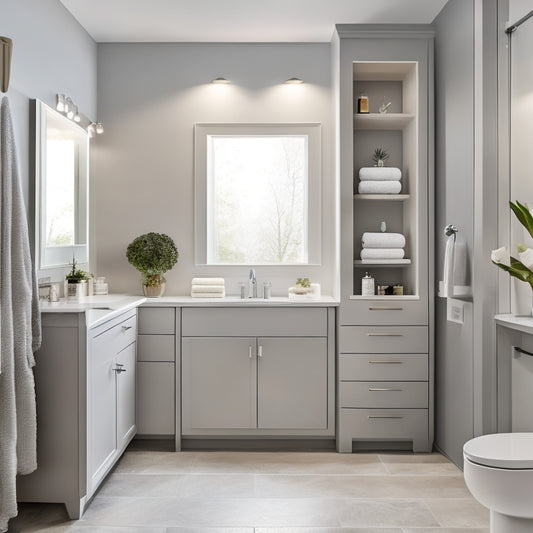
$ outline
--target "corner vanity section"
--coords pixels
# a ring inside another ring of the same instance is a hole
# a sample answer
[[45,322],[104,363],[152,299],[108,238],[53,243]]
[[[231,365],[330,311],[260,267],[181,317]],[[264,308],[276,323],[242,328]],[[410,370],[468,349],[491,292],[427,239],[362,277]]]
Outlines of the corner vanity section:
[[165,297],[147,301],[139,311],[137,416],[139,437],[152,438],[175,435],[177,450],[189,443],[205,443],[218,439],[306,439],[335,438],[335,300],[328,298],[304,302],[293,302],[284,297],[253,301],[228,298],[208,300]]
[[37,456],[38,468],[33,474],[18,477],[17,495],[19,501],[64,503],[71,519],[79,518],[100,484],[121,455],[136,432],[135,400],[137,321],[137,307],[146,299],[138,297],[119,296],[89,297],[85,303],[58,303],[41,305],[43,339],[41,348],[36,355],[35,377],[37,405]]

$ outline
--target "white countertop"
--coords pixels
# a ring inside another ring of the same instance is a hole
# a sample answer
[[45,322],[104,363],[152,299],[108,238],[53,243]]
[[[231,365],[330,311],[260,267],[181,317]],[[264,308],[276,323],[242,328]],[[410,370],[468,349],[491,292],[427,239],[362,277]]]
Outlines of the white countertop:
[[42,313],[85,313],[86,317],[86,324],[89,329],[94,327],[108,320],[140,305],[146,301],[145,297],[120,294],[110,294],[112,295],[84,297],[82,301],[78,302],[70,302],[63,298],[58,302],[52,302],[40,301],[40,309]]
[[494,317],[495,321],[498,325],[526,333],[533,334],[533,316],[529,315],[500,314],[499,314]]
[[287,297],[271,297],[270,299],[256,298],[246,298],[242,299],[238,296],[227,296],[223,298],[195,298],[188,296],[165,296],[157,298],[149,298],[143,303],[143,307],[171,307],[175,306],[182,307],[258,307],[281,306],[304,307],[330,307],[339,305],[339,301],[329,296],[323,296],[317,299],[290,299]]

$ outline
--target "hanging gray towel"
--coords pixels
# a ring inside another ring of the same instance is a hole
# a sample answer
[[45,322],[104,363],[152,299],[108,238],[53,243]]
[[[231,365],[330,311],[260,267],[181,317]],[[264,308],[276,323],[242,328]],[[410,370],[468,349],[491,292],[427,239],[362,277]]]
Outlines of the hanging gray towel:
[[27,221],[17,164],[14,137],[8,98],[3,97],[0,107],[0,291],[1,296],[0,309],[0,472],[0,532],[7,531],[8,520],[17,515],[16,488],[16,475],[29,473],[36,469],[36,411],[34,378],[32,368],[35,364],[34,353],[41,344],[41,328],[36,278],[31,259]]

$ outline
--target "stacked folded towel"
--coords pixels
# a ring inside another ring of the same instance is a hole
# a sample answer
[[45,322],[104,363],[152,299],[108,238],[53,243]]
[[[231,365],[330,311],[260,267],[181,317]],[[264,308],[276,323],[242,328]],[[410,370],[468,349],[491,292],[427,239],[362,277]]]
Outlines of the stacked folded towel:
[[359,194],[398,194],[401,190],[401,178],[402,176],[400,168],[390,167],[364,167],[359,170],[359,177],[360,181],[358,187]]
[[193,278],[191,285],[191,297],[202,298],[221,298],[225,296],[225,282],[224,278]]
[[386,260],[403,259],[404,255],[405,239],[404,235],[397,233],[389,233],[383,232],[379,233],[365,232],[362,237],[362,244],[363,248],[361,252],[361,260]]

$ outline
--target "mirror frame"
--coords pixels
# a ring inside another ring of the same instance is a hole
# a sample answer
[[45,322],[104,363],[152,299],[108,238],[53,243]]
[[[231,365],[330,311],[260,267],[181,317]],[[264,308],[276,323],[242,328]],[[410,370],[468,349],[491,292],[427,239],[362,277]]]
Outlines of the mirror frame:
[[[33,107],[32,111],[35,122],[34,133],[35,165],[35,260],[40,275],[50,275],[59,270],[62,276],[66,268],[72,264],[73,256],[79,265],[87,265],[89,261],[89,137],[88,131],[41,101],[36,99],[32,101]],[[64,246],[46,246],[46,241],[44,233],[46,229],[46,192],[47,178],[46,171],[47,167],[46,154],[47,131],[48,119],[50,115],[66,128],[82,138],[78,146],[82,148],[77,155],[77,170],[75,224],[74,232],[79,237],[81,232],[83,243]]]

